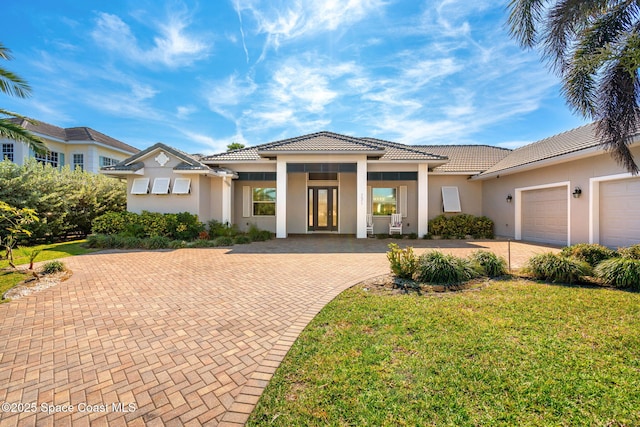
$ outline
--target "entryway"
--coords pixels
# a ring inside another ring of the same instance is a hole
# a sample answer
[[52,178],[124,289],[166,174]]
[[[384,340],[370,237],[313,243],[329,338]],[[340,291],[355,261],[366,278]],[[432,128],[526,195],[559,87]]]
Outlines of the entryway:
[[338,187],[308,187],[308,210],[309,214],[308,221],[308,231],[338,231]]

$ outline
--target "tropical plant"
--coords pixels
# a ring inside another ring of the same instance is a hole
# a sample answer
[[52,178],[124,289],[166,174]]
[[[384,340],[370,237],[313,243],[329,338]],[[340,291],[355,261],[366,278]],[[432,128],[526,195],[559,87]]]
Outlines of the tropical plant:
[[61,272],[65,270],[65,266],[62,262],[57,260],[53,260],[48,262],[43,266],[42,271],[45,274],[52,274],[57,272]]
[[618,258],[612,258],[601,262],[595,269],[595,275],[607,285],[622,288],[629,288],[635,290],[640,290],[640,260],[623,257]]
[[602,245],[598,244],[579,243],[574,245],[563,248],[561,252],[562,256],[570,256],[582,261],[587,262],[590,266],[594,267],[604,260],[617,256],[616,252]]
[[414,279],[420,282],[435,284],[442,284],[446,286],[456,285],[472,279],[481,275],[481,267],[470,260],[457,257],[437,251],[431,251],[420,256],[417,269],[414,275]]
[[472,253],[469,258],[482,267],[486,275],[490,277],[496,277],[504,275],[507,273],[507,263],[505,259],[496,255],[495,253],[483,250],[479,250]]
[[27,228],[29,224],[39,221],[38,217],[35,210],[27,208],[16,208],[3,201],[0,201],[0,242],[5,252],[4,259],[8,260],[10,266],[15,267],[13,263],[13,249],[21,235],[30,236],[31,232]]
[[399,278],[406,279],[411,279],[417,268],[418,264],[418,259],[414,253],[413,248],[409,246],[404,249],[400,249],[398,245],[394,243],[390,243],[387,248],[391,249],[387,253],[387,257],[390,263],[390,268],[394,275],[395,275]]
[[640,244],[636,244],[628,247],[620,248],[617,251],[620,256],[633,259],[637,259],[640,260]]
[[589,276],[592,272],[591,266],[587,263],[574,258],[548,252],[536,255],[530,258],[524,271],[530,272],[536,279],[551,281],[555,283],[566,283],[571,284],[580,280],[585,276]]
[[[12,140],[25,143],[38,153],[44,153],[46,150],[44,143],[41,139],[33,135],[23,127],[5,118],[0,118],[0,137],[6,138]],[[0,91],[8,95],[23,98],[29,97],[31,93],[31,89],[28,83],[19,76],[3,67],[0,67]],[[0,109],[0,115],[8,116],[33,123],[36,123],[31,120],[18,114],[8,111],[4,109]],[[0,59],[8,60],[12,60],[11,51],[0,42]]]
[[231,151],[240,149],[245,148],[245,145],[241,143],[237,142],[232,142],[227,145],[227,151]]
[[640,65],[640,3],[634,0],[611,1],[595,0],[511,0],[509,4],[509,23],[512,36],[525,48],[542,47],[543,55],[550,63],[551,67],[562,79],[562,92],[570,107],[584,117],[596,121],[596,133],[602,146],[611,152],[612,156],[631,173],[637,174],[639,169],[628,146],[640,122],[638,69]]

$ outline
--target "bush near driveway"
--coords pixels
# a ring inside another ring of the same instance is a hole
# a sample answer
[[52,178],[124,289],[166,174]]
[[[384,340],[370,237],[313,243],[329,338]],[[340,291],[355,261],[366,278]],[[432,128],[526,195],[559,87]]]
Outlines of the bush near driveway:
[[471,260],[457,257],[437,251],[431,251],[420,256],[414,279],[419,282],[433,284],[441,284],[447,286],[457,285],[472,279],[478,277],[482,274],[482,267]]
[[595,269],[595,275],[607,285],[619,288],[628,288],[636,291],[640,290],[640,260],[622,257],[605,260],[601,262]]
[[442,214],[429,221],[428,226],[429,234],[443,237],[444,238],[450,238],[463,239],[470,235],[474,238],[483,238],[492,239],[494,236],[494,224],[492,220],[484,216],[478,217],[468,214],[446,215]]
[[556,283],[564,283],[571,284],[580,281],[586,276],[590,276],[592,272],[591,266],[587,263],[571,257],[567,257],[560,254],[555,254],[550,252],[533,256],[528,262],[525,271],[529,272],[537,279],[550,281]]
[[617,252],[599,244],[595,244],[582,243],[562,248],[561,254],[566,257],[572,257],[581,261],[587,262],[591,267],[595,267],[599,263],[604,260],[618,256]]

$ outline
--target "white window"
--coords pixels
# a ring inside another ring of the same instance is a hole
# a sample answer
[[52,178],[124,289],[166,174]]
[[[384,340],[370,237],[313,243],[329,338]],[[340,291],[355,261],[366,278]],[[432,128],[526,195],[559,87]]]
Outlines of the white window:
[[103,156],[99,156],[99,164],[101,168],[104,167],[111,166],[116,164],[120,162],[116,159],[111,158]]
[[14,144],[12,143],[3,143],[2,146],[2,157],[0,160],[1,161],[6,159],[13,162],[14,160]]
[[172,194],[189,194],[190,192],[190,187],[191,179],[187,178],[175,178],[174,181],[173,189],[172,190]]
[[148,194],[149,192],[149,183],[150,179],[148,178],[137,178],[135,179],[134,179],[131,191],[131,194],[135,195],[138,194]]
[[447,187],[442,186],[443,212],[461,212],[461,206],[459,196],[458,187],[453,186]]
[[155,178],[154,181],[152,190],[152,194],[169,194],[170,192],[170,178],[166,178],[162,177],[164,178]]
[[276,188],[258,188],[253,188],[252,193],[253,216],[275,216],[276,210]]
[[62,153],[48,151],[44,154],[35,153],[35,157],[38,162],[45,164],[51,164],[53,167],[64,166],[64,154]]
[[387,216],[397,212],[397,188],[372,188],[372,215]]
[[80,170],[84,170],[84,155],[82,154],[73,154],[73,170],[80,168]]

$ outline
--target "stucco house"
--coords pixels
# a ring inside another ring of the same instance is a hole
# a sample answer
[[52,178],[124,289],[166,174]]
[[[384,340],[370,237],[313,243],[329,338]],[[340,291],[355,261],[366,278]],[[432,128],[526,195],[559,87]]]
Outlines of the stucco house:
[[[115,165],[102,168],[102,173],[127,179],[129,211],[193,212],[204,221],[213,219],[245,229],[253,224],[276,233],[276,237],[284,238],[291,234],[326,233],[352,234],[359,238],[367,238],[367,217],[373,218],[374,233],[387,233],[391,213],[402,213],[403,233],[427,234],[429,220],[442,213],[484,215],[494,220],[496,235],[562,245],[588,241],[614,246],[640,242],[640,179],[628,175],[598,145],[592,124],[514,150],[482,145],[444,145],[422,146],[407,145],[371,138],[359,138],[328,132],[320,132],[198,158],[160,143],[146,149]],[[640,148],[633,146],[633,153],[638,155]]]
[[55,167],[62,167],[68,164],[71,169],[80,168],[91,173],[99,173],[100,168],[116,164],[136,153],[140,150],[88,127],[63,128],[39,121],[34,123],[18,118],[5,119],[24,128],[43,140],[48,150],[45,154],[34,153],[26,144],[4,138],[0,138],[1,149],[0,160],[7,159],[22,166],[27,158],[35,158],[40,162],[50,164]]

